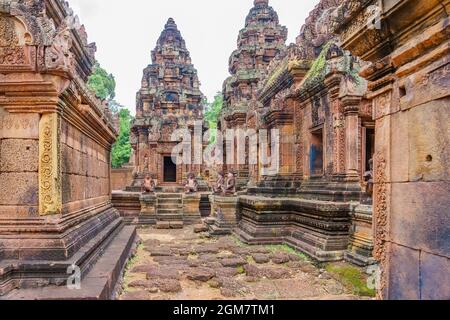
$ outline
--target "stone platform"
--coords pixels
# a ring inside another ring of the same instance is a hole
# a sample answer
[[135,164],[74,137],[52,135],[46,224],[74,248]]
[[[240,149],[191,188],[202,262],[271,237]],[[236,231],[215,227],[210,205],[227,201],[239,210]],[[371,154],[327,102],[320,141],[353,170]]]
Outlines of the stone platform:
[[247,244],[288,244],[297,249],[308,254],[319,262],[339,261],[344,259],[344,254],[348,247],[348,241],[351,223],[350,213],[352,209],[351,204],[288,198],[269,198],[250,196],[240,196],[241,220],[234,232]]
[[[95,238],[83,247],[75,256],[68,260],[56,263],[52,261],[23,261],[19,263],[11,260],[2,261],[0,265],[1,284],[8,294],[0,296],[0,300],[105,300],[114,299],[116,287],[120,280],[126,263],[135,250],[138,240],[135,227],[119,223],[114,230],[105,229]],[[69,290],[66,285],[69,277],[68,268],[74,265],[80,267],[82,276],[80,290]],[[21,290],[10,290],[20,285]],[[44,276],[48,280],[38,280]],[[49,281],[49,274],[52,275]]]
[[187,225],[197,224],[201,222],[202,217],[201,212],[209,208],[209,201],[206,200],[208,193],[183,194],[180,188],[172,188],[166,189],[158,188],[155,193],[145,194],[139,192],[113,191],[113,203],[115,208],[118,209],[127,224],[138,225],[158,225],[160,229],[169,228],[179,228],[186,224]]
[[212,195],[209,197],[211,205],[211,217],[206,219],[206,223],[208,227],[210,235],[226,235],[231,234],[233,229],[238,226],[239,216],[239,198],[236,196],[228,196]]
[[114,191],[112,193],[112,202],[114,206],[120,213],[126,223],[135,225],[146,224],[146,221],[140,218],[141,206],[140,200],[141,192]]

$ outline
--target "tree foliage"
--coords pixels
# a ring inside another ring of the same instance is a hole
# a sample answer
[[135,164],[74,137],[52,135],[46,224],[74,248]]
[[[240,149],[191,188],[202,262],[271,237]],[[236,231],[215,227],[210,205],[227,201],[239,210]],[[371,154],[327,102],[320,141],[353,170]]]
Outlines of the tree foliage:
[[120,127],[120,131],[118,139],[113,146],[112,151],[112,164],[113,168],[117,168],[129,162],[132,152],[132,148],[130,142],[130,132],[132,117],[129,110],[125,108],[121,108],[118,113]]
[[88,87],[95,93],[97,97],[103,100],[107,100],[110,109],[113,114],[119,118],[120,133],[118,138],[112,149],[112,165],[114,169],[120,167],[124,164],[129,162],[132,152],[132,148],[130,142],[130,130],[132,118],[129,110],[118,102],[114,100],[116,84],[114,76],[101,67],[97,61],[92,74],[88,80]]
[[113,75],[108,73],[105,69],[102,68],[98,62],[96,62],[92,74],[89,78],[87,83],[89,88],[95,93],[97,97],[103,100],[110,100],[114,99],[115,95],[115,91],[116,85],[115,79]]
[[218,92],[214,98],[214,101],[211,103],[207,103],[207,108],[205,112],[205,121],[207,121],[208,125],[211,130],[211,132],[210,143],[214,143],[216,138],[217,132],[216,130],[218,126],[219,116],[222,110],[223,106],[223,96],[221,92]]

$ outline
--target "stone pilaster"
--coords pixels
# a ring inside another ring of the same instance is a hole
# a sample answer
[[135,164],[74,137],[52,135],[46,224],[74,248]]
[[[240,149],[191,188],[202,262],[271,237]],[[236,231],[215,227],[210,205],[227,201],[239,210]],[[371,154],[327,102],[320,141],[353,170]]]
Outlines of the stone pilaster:
[[201,221],[200,207],[201,195],[198,193],[194,193],[192,194],[184,194],[183,197],[183,221],[187,224],[193,224],[200,223]]
[[346,178],[357,181],[359,180],[359,160],[358,162],[359,150],[360,133],[359,126],[359,115],[358,115],[361,98],[359,97],[346,97],[342,99],[344,109],[345,119],[345,164]]
[[61,180],[62,176],[61,169],[61,155],[60,132],[60,119],[58,113],[47,113],[42,115],[39,124],[39,213],[41,216],[50,215],[56,215],[61,213],[62,207]]
[[209,225],[209,233],[212,235],[222,235],[231,234],[233,230],[237,226],[240,219],[239,214],[239,197],[228,197],[216,195],[212,195],[209,197],[211,204],[212,212],[212,216],[207,222]]

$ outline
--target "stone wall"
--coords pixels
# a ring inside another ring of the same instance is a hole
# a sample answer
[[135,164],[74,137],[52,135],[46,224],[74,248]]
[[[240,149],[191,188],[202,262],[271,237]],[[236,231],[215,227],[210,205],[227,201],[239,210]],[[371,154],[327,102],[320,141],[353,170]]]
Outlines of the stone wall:
[[[116,279],[135,237],[135,230],[126,227],[111,202],[110,173],[110,152],[117,135],[112,124],[111,114],[106,104],[98,99],[87,87],[86,83],[95,63],[95,44],[88,43],[85,28],[79,24],[67,2],[59,0],[4,1],[0,5],[0,296],[14,289],[52,285],[62,285],[66,283],[68,266],[77,265],[83,278],[113,241],[120,241],[114,246],[116,262],[105,269],[108,279]],[[115,283],[103,283],[106,287]],[[94,287],[103,281],[97,281]]]
[[126,187],[131,185],[131,184],[133,180],[133,167],[124,167],[122,168],[112,169],[111,174],[111,178],[112,190],[125,190]]
[[62,163],[62,200],[65,212],[82,208],[88,201],[90,205],[98,204],[110,200],[110,166],[109,161],[111,152],[100,145],[67,121],[63,119],[61,133]]
[[13,218],[16,217],[29,217],[38,215],[38,168],[39,146],[39,120],[40,118],[38,114],[12,114],[1,109],[0,110],[0,216]]
[[[347,0],[336,11],[336,30],[340,35],[343,47],[369,63],[360,73],[369,81],[369,91],[367,95],[372,99],[376,124],[375,189],[374,206],[375,242],[374,256],[380,264],[381,277],[378,293],[380,299],[450,299],[450,283],[447,278],[450,271],[450,173],[449,169],[450,153],[450,57],[448,48],[450,44],[449,17],[450,1],[426,0],[355,1]],[[379,13],[374,26],[371,19],[375,7]]]

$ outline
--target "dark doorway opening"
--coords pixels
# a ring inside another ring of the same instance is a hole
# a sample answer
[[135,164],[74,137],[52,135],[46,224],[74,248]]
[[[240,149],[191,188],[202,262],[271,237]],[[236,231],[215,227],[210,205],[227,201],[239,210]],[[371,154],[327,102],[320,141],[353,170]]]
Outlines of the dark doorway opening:
[[177,181],[177,167],[175,163],[173,162],[171,157],[164,157],[164,182],[167,183],[176,183]]
[[373,159],[373,157],[375,153],[375,130],[370,128],[366,128],[366,139],[365,143],[366,147],[365,162],[365,170],[368,171],[370,170],[369,160]]
[[312,141],[310,153],[310,170],[312,176],[321,176],[324,174],[323,161],[323,133],[322,129],[312,132]]

